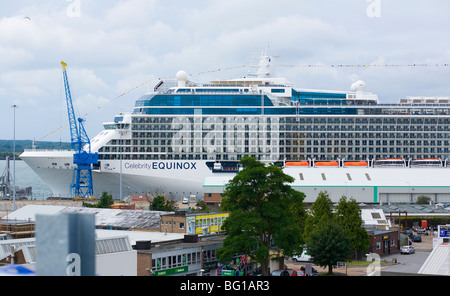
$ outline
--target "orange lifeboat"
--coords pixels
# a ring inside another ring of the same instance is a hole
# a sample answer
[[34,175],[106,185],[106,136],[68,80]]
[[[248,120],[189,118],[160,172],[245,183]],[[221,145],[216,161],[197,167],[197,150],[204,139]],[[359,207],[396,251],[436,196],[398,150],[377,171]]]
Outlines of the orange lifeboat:
[[345,163],[344,161],[344,166],[348,167],[351,166],[363,166],[367,167],[368,165],[366,161],[346,161]]
[[286,161],[285,166],[309,166],[309,165],[308,161],[299,161],[297,162],[287,162]]
[[338,167],[339,165],[340,164],[336,161],[324,161],[322,162],[315,162],[314,165],[317,166],[325,166]]

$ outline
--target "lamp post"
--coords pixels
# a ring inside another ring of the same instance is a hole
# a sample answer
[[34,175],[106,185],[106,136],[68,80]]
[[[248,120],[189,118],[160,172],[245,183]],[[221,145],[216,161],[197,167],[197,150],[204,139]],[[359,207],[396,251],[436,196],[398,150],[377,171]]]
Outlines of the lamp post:
[[122,147],[123,147],[122,143],[123,139],[122,134],[122,124],[120,123],[116,123],[116,128],[119,130],[120,134],[120,140],[119,144],[120,154],[120,173],[119,178],[120,176],[119,184],[120,188],[119,189],[120,193],[119,194],[119,199],[122,200],[123,183],[122,176],[122,157],[123,159],[122,151]]
[[15,162],[16,158],[15,147],[15,111],[17,107],[19,106],[15,105],[10,106],[12,107],[14,111],[13,114],[14,114],[13,119],[13,211],[17,210],[16,209],[16,204],[15,202],[16,198],[16,194],[15,179],[16,181],[15,170],[16,167]]
[[123,144],[122,125],[120,125],[120,201],[122,201],[123,197],[123,178],[122,173],[123,167],[122,169],[123,151]]

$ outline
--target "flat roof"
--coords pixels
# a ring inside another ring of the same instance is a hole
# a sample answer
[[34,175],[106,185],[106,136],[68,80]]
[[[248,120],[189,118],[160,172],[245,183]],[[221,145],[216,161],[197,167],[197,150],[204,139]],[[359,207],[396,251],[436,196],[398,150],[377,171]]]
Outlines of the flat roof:
[[150,241],[153,243],[160,243],[183,239],[185,234],[175,233],[154,232],[150,231],[137,231],[117,230],[113,230],[95,229],[96,237],[101,238],[111,238],[121,236],[128,236],[131,245],[135,245],[137,241]]
[[[441,204],[432,204],[434,205],[412,203],[408,204],[402,203],[393,203],[391,204],[374,204],[373,207],[379,209],[380,209],[384,212],[385,216],[389,216],[391,212],[407,212],[407,216],[421,215],[425,216],[428,215],[432,215],[441,214],[450,215],[450,206],[445,207]],[[399,214],[395,213],[394,216]]]
[[[137,250],[140,252],[145,252],[154,254],[174,251],[178,251],[192,248],[196,248],[204,246],[213,245],[219,245],[223,244],[223,240],[225,239],[225,235],[221,234],[216,235],[204,236],[199,236],[198,242],[187,242],[181,241],[173,243],[168,243],[166,244],[162,243],[150,249],[142,250]],[[152,243],[153,245],[153,240]]]
[[12,220],[30,221],[35,222],[36,220],[36,215],[42,214],[45,215],[52,215],[66,213],[71,213],[94,214],[96,226],[138,229],[145,229],[159,231],[161,215],[173,213],[173,212],[154,211],[144,210],[113,209],[101,208],[74,207],[45,205],[35,205],[33,204],[22,207],[2,218],[1,221]]

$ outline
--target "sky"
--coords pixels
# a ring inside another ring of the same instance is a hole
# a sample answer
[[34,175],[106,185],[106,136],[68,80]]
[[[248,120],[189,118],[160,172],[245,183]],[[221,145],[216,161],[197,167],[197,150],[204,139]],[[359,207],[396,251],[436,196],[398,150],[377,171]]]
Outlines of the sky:
[[[366,91],[377,94],[381,103],[394,103],[408,96],[450,96],[450,66],[450,43],[449,32],[450,26],[450,1],[446,0],[290,0],[269,1],[265,0],[200,0],[190,1],[168,0],[49,0],[45,1],[17,0],[13,1],[5,0],[0,5],[0,140],[14,138],[24,140],[66,142],[70,140],[61,61],[65,61],[76,115],[85,119],[85,127],[90,139],[103,130],[102,123],[110,121],[120,112],[131,112],[136,99],[154,87],[160,78],[172,77],[180,70],[185,70],[195,82],[243,77],[249,73],[252,54],[264,51],[268,46],[270,55],[277,56],[276,76],[284,77],[299,89],[349,90],[352,83],[358,80],[366,81]],[[338,67],[338,65],[354,65],[351,67]]]

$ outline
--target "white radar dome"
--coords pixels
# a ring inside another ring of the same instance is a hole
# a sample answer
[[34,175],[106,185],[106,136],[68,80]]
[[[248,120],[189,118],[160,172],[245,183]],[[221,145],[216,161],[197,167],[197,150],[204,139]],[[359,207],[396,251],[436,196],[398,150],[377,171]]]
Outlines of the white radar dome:
[[188,80],[188,75],[185,71],[181,70],[176,73],[176,78],[178,81],[178,87],[185,87]]
[[181,70],[176,73],[176,79],[180,81],[188,81],[188,76],[187,72],[186,72],[182,70]]
[[351,85],[351,90],[354,91],[364,91],[366,87],[366,85],[364,81],[360,80],[355,82]]

